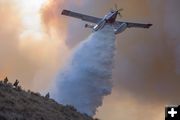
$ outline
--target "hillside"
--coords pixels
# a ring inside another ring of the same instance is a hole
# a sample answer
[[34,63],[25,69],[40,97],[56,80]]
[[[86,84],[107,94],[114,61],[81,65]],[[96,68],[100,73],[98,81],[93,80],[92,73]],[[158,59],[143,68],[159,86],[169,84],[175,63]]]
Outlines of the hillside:
[[52,99],[50,99],[47,95],[46,97],[42,96],[38,93],[36,93],[29,91],[22,90],[21,87],[16,84],[15,86],[5,80],[6,81],[0,81],[0,120],[92,120],[94,119],[84,114],[82,114],[76,111],[76,109],[71,106],[64,106],[60,104],[59,104]]

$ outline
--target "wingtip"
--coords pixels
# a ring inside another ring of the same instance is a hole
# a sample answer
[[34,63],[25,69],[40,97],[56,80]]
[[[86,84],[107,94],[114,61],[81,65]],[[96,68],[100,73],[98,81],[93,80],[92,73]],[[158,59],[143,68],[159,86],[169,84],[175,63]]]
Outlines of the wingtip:
[[68,12],[70,11],[63,9],[61,13],[62,15],[66,15],[70,13]]
[[62,10],[61,15],[64,15],[65,11],[66,10]]
[[147,28],[149,28],[154,24],[147,24]]

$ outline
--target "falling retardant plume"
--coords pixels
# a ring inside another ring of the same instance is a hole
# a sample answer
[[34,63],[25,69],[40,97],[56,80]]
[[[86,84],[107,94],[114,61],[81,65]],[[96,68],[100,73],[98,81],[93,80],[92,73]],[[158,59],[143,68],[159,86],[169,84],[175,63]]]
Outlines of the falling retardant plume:
[[83,113],[85,113],[91,116],[95,115],[96,111],[96,108],[102,105],[102,101],[103,97],[111,93],[112,85],[111,81],[113,64],[113,60],[115,49],[115,35],[112,26],[108,25],[107,24],[104,28],[96,32],[94,32],[84,41],[75,49],[70,59],[66,65],[63,70],[60,71],[60,73],[57,78],[56,85],[55,89],[52,92],[52,93],[55,99],[61,103],[65,104],[72,105],[79,111]]

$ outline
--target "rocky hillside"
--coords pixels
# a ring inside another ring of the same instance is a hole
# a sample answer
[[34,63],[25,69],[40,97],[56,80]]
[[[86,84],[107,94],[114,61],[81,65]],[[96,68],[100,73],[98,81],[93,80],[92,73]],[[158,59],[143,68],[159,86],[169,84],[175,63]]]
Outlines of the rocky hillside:
[[8,83],[7,77],[4,81],[0,81],[0,120],[94,120],[94,119],[84,114],[82,114],[76,111],[76,109],[71,106],[64,106],[60,104],[59,104],[52,99],[50,99],[48,95],[46,97],[42,96],[38,93],[36,93],[29,91],[22,90],[20,86],[18,86],[18,82],[14,84]]

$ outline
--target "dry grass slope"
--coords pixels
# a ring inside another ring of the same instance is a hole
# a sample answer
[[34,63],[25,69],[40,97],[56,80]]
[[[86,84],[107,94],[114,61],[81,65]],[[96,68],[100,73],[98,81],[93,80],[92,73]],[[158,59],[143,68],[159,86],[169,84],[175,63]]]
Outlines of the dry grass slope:
[[52,99],[50,99],[40,95],[40,94],[29,91],[26,91],[22,90],[20,86],[15,87],[10,83],[5,83],[1,81],[0,82],[0,120],[94,120],[94,119],[84,114],[82,114],[76,111],[76,109],[71,106],[64,106],[60,104],[59,104]]

